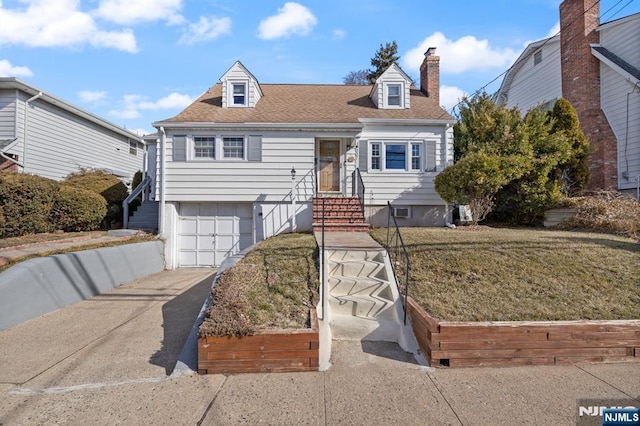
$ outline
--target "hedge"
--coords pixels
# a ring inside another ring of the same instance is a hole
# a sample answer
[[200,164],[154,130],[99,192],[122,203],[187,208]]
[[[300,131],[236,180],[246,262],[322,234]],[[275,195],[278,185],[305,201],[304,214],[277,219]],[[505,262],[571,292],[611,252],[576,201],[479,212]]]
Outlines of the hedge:
[[107,213],[102,224],[107,228],[117,223],[122,223],[123,214],[122,203],[128,195],[128,189],[118,177],[100,170],[91,171],[85,170],[70,175],[66,177],[63,183],[70,186],[89,190],[99,194],[107,201]]
[[107,204],[105,199],[100,195],[92,191],[65,185],[62,185],[50,214],[51,220],[57,229],[69,232],[94,230],[99,228],[101,223],[107,212]]
[[15,173],[3,172],[0,176],[0,207],[4,221],[0,225],[0,236],[5,237],[17,236],[34,233],[49,232],[54,228],[49,216],[59,191],[59,184],[55,181],[39,176]]

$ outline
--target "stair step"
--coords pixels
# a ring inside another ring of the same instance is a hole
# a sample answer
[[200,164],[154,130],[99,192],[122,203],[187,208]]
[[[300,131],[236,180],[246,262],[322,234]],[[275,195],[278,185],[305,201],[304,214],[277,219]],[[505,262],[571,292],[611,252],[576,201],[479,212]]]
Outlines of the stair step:
[[379,320],[355,317],[343,315],[334,315],[330,323],[333,338],[337,340],[348,340],[387,341],[396,342],[401,329],[401,325],[398,321],[381,319]]
[[387,272],[383,263],[371,261],[345,261],[341,262],[329,262],[329,276],[350,277],[355,279],[366,278],[371,278],[381,280],[388,280]]
[[[325,223],[325,232],[368,232],[370,229],[370,225],[367,223],[359,224],[355,223],[351,224],[337,223],[338,224],[332,223],[329,224]],[[322,229],[322,223],[313,223],[313,232],[320,232]]]
[[333,262],[338,263],[338,262],[361,261],[371,261],[383,263],[386,256],[386,251],[382,250],[328,250],[328,254],[327,254],[329,262]]

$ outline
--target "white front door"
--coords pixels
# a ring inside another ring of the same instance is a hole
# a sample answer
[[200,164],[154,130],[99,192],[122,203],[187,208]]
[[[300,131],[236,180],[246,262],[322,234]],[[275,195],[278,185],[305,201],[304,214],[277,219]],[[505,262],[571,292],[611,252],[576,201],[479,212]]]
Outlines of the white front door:
[[181,203],[180,207],[179,230],[179,254],[178,258],[179,266],[219,266],[224,259],[251,245],[253,241],[252,227],[253,221],[252,203]]

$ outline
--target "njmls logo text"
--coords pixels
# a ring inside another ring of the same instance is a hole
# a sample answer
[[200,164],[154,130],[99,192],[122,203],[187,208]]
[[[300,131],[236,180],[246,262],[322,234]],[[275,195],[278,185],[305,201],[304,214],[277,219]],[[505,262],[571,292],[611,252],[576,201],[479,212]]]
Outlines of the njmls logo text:
[[632,406],[624,407],[620,406],[616,407],[610,406],[579,406],[579,417],[588,416],[597,416],[602,417],[605,410],[609,409],[618,410],[638,410],[638,408]]

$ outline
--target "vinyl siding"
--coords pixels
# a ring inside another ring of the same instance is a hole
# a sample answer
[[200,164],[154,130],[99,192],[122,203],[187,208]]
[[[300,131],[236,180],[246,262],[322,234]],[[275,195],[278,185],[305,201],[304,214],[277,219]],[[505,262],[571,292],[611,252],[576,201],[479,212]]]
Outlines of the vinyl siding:
[[[72,114],[38,98],[28,105],[27,128],[27,154],[25,172],[35,174],[60,181],[69,174],[84,168],[104,169],[131,177],[138,170],[143,168],[143,149],[137,149],[137,155],[129,154],[129,139]],[[18,109],[19,113],[18,122],[20,127],[18,136],[23,140],[24,134],[21,123],[23,123],[26,94],[21,93]],[[18,154],[24,160],[22,145]]]
[[[444,205],[445,203],[435,191],[434,184],[435,176],[448,165],[452,163],[453,153],[453,132],[452,127],[445,132],[444,127],[423,128],[425,127],[410,127],[370,126],[363,130],[360,144],[368,144],[369,140],[382,141],[414,141],[418,142],[431,141],[435,142],[435,172],[410,172],[366,171],[362,173],[365,190],[365,205],[383,205],[389,201],[397,205]],[[361,148],[361,155],[368,155],[368,146]],[[424,169],[426,161],[421,165]],[[361,156],[360,161],[365,161]]]
[[16,112],[15,91],[11,90],[0,90],[0,140],[11,139],[15,137]]
[[554,101],[562,96],[560,50],[560,46],[558,42],[553,42],[542,46],[542,61],[538,64],[534,66],[534,54],[530,55],[526,62],[518,72],[514,78],[511,84],[506,104],[508,108],[517,107],[524,113],[533,107],[547,102]]
[[[635,189],[637,184],[634,178],[640,174],[640,91],[613,69],[601,62],[601,100],[602,108],[612,128],[618,142],[618,175],[619,189]],[[640,15],[632,19],[624,19],[619,22],[608,24],[600,31],[601,45],[640,70]],[[628,179],[623,178],[623,172],[628,172]]]
[[[172,134],[168,135],[165,149],[167,155],[165,192],[167,201],[235,201],[290,202],[291,180],[290,170],[294,166],[297,172],[296,181],[303,187],[312,187],[315,152],[315,136],[311,134],[291,134],[276,132],[262,133],[262,161],[258,162],[224,160],[171,162]],[[300,194],[301,200],[310,199],[311,194]],[[225,133],[221,136],[238,136],[237,132],[229,135]]]

